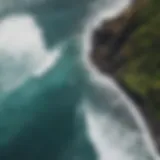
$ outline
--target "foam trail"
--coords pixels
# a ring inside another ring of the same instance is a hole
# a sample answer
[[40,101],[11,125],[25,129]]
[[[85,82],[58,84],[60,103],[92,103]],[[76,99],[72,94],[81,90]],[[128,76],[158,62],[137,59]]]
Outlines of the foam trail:
[[0,84],[0,91],[10,91],[16,88],[24,83],[28,79],[32,77],[38,77],[42,75],[50,68],[57,64],[57,62],[61,55],[61,49],[60,45],[56,46],[52,50],[47,50],[44,40],[43,33],[40,28],[37,24],[33,16],[24,14],[26,15],[14,15],[7,17],[0,22],[0,77],[1,75]]
[[[102,75],[94,65],[90,61],[89,55],[91,47],[90,40],[92,32],[104,19],[110,19],[115,17],[123,11],[131,2],[130,0],[123,0],[121,1],[118,0],[114,1],[99,1],[100,6],[97,12],[93,9],[93,13],[90,20],[87,23],[84,33],[85,33],[82,38],[82,42],[84,47],[84,51],[83,60],[85,64],[86,68],[90,74],[90,82],[99,88],[103,93],[102,95],[106,94],[109,98],[108,97],[109,105],[105,107],[113,110],[112,114],[99,114],[93,109],[94,107],[90,104],[84,106],[89,106],[87,110],[85,107],[86,121],[88,128],[88,133],[93,144],[94,145],[100,160],[112,159],[115,160],[146,160],[150,157],[155,160],[160,159],[156,146],[152,138],[148,128],[142,116],[136,106],[125,94],[114,81],[111,77]],[[127,111],[130,117],[137,125],[138,129],[135,128],[135,136],[133,132],[132,134],[132,129],[126,129],[125,132],[126,136],[130,136],[128,140],[123,139],[122,142],[118,139],[121,139],[120,132],[124,126],[120,121],[113,116],[116,108],[120,108],[122,112],[123,111]],[[132,138],[136,141],[137,135],[139,140],[143,141],[143,147],[139,150],[145,150],[142,155],[136,155],[127,151],[129,148],[134,150],[134,147],[137,147],[137,145],[130,146],[132,142],[129,140]],[[110,142],[110,138],[114,140],[115,139],[117,140],[116,144],[129,143],[125,145],[128,147],[123,147],[118,145],[116,146],[112,140]],[[105,7],[110,2],[114,3],[109,5],[109,8]],[[110,136],[114,133],[118,133],[114,137]],[[104,131],[107,127],[108,131]],[[114,127],[114,129],[111,128]]]
[[34,71],[34,76],[39,77],[43,76],[50,68],[55,66],[58,62],[62,55],[61,52],[62,54],[63,45],[61,44],[56,46],[51,50],[47,52],[50,52],[46,54],[48,55],[45,55],[45,59],[46,59],[41,66],[41,67]]
[[131,144],[131,138],[135,141],[137,142],[136,138],[136,133],[132,133],[134,134],[134,138],[125,136],[125,141],[123,136],[118,136],[119,132],[121,126],[117,125],[115,121],[108,115],[104,114],[105,115],[99,114],[98,114],[91,109],[95,107],[94,105],[88,102],[85,102],[84,105],[86,116],[86,125],[88,129],[88,133],[90,137],[91,141],[94,146],[94,147],[97,152],[99,159],[100,160],[105,160],[109,159],[116,160],[132,160],[133,158],[133,156],[126,152],[125,149],[127,149],[128,145],[122,142],[127,142],[129,141]]

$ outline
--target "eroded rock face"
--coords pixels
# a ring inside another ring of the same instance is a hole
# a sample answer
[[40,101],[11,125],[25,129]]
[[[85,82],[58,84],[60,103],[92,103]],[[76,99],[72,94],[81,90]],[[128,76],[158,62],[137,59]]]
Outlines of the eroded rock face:
[[130,36],[136,28],[140,25],[136,20],[137,15],[140,9],[141,10],[145,5],[143,4],[146,4],[146,0],[140,0],[142,1],[134,0],[132,4],[122,12],[119,16],[114,19],[110,20],[104,20],[104,21],[99,28],[96,28],[93,34],[92,41],[92,49],[93,47],[92,54],[91,53],[93,62],[97,65],[102,72],[106,72],[112,75],[114,75],[119,68],[125,63],[128,57],[128,55],[123,51],[123,47]]
[[[110,20],[104,20],[100,27],[95,29],[92,39],[92,54],[91,54],[93,62],[99,69],[101,72],[109,74],[117,79],[117,73],[127,62],[127,61],[133,53],[128,52],[125,47],[126,44],[132,34],[143,22],[142,23],[138,22],[137,18],[141,10],[147,5],[149,1],[147,0],[134,0],[132,4],[120,15],[114,19]],[[118,79],[119,80],[117,80],[119,84],[137,104],[142,113],[146,119],[152,131],[154,138],[157,143],[157,147],[158,147],[160,151],[160,132],[158,128],[158,127],[160,123],[156,118],[155,116],[155,112],[151,103],[152,103],[152,97],[150,94],[150,100],[148,100],[137,93],[131,90],[129,86],[128,86],[123,82]],[[157,92],[156,93],[156,95],[160,95]],[[155,95],[154,98],[154,102],[155,100]],[[154,95],[153,93],[152,91],[152,95]]]

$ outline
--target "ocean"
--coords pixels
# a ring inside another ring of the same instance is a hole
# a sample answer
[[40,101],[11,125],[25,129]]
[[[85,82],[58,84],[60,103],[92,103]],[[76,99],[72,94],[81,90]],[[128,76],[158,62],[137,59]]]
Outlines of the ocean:
[[147,126],[144,120],[133,101],[129,98],[110,76],[102,75],[90,61],[89,56],[91,36],[95,27],[97,27],[104,18],[112,18],[121,12],[131,2],[127,0],[49,0],[0,0],[0,160],[158,160],[159,156]]

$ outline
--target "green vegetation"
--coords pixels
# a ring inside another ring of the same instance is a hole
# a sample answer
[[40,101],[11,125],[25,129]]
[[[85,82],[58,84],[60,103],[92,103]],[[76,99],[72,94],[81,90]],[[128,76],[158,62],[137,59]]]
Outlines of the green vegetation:
[[126,46],[124,51],[129,55],[127,63],[125,64],[119,72],[119,78],[123,79],[130,88],[137,92],[142,94],[150,100],[156,110],[159,114],[160,112],[160,7],[160,0],[150,0],[150,3],[147,8],[146,8],[140,13],[138,19],[137,17],[137,21],[143,21],[142,25],[134,32]]

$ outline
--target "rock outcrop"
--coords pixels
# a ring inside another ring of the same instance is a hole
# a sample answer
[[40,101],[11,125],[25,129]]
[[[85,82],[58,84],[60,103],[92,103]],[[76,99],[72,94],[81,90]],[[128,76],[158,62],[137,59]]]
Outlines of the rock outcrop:
[[[109,74],[115,78],[119,84],[137,104],[137,105],[144,116],[149,125],[151,130],[152,130],[153,136],[156,142],[157,142],[157,146],[160,151],[160,130],[158,126],[160,125],[160,120],[157,118],[155,109],[152,103],[153,101],[158,103],[155,99],[155,94],[152,94],[155,90],[148,95],[143,95],[133,90],[135,88],[128,85],[124,80],[123,74],[119,75],[119,71],[127,67],[126,63],[130,63],[129,60],[133,58],[138,53],[133,52],[131,47],[129,47],[125,44],[131,43],[130,38],[135,31],[142,26],[144,22],[145,24],[146,18],[139,19],[140,14],[150,2],[146,0],[134,0],[132,4],[120,15],[114,19],[110,20],[104,20],[100,27],[95,29],[92,39],[92,51],[91,58],[94,64],[98,67],[101,72],[105,74],[105,73]],[[158,92],[157,97],[160,96],[160,92],[156,91]],[[160,65],[160,58],[159,63]]]
[[125,44],[125,43],[129,38],[132,33],[142,22],[138,23],[136,17],[140,9],[146,5],[143,4],[146,4],[146,0],[136,1],[134,0],[132,4],[123,12],[119,16],[114,19],[110,20],[104,20],[103,24],[98,28],[94,31],[92,39],[93,48],[92,53],[92,58],[93,62],[97,65],[102,72],[106,72],[111,74],[115,74],[118,69],[125,63],[128,56],[122,49]]

